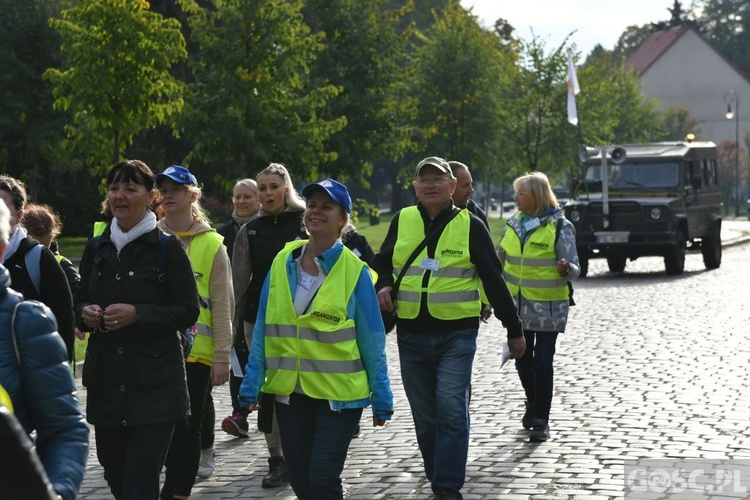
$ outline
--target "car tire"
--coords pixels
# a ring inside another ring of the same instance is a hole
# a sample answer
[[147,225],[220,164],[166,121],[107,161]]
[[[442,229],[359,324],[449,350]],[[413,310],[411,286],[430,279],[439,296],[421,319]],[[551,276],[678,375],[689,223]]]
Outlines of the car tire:
[[584,250],[579,248],[578,251],[580,270],[579,278],[584,278],[587,276],[589,267],[589,259],[587,254]]
[[715,269],[720,267],[722,258],[721,225],[721,221],[717,221],[713,226],[710,233],[701,243],[701,248],[704,264],[707,269]]
[[607,260],[609,271],[617,273],[622,272],[625,270],[627,259],[626,255],[622,252],[618,251],[613,251],[607,256]]
[[664,261],[666,273],[668,275],[679,275],[683,273],[684,269],[686,250],[687,240],[684,232],[681,228],[676,231],[675,244],[666,251],[664,255]]

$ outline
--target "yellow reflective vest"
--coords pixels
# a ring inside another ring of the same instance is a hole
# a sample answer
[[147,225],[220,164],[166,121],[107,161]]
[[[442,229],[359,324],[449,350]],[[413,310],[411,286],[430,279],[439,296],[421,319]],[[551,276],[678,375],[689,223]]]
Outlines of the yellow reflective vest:
[[[405,274],[397,293],[397,316],[402,319],[415,319],[419,314],[422,294],[427,294],[427,306],[430,316],[440,320],[454,320],[479,316],[481,309],[479,289],[480,284],[476,267],[472,264],[469,248],[470,213],[464,208],[444,229],[438,240],[433,261],[428,261],[427,247],[416,257]],[[411,254],[425,237],[423,218],[415,205],[404,209],[399,214],[397,239],[393,254],[393,271],[395,280]],[[427,286],[423,287],[424,274],[430,273]],[[437,270],[429,270],[430,266],[437,266]]]
[[200,311],[196,326],[197,333],[187,361],[203,360],[212,363],[214,358],[213,322],[211,309],[210,286],[211,271],[216,254],[223,246],[223,237],[215,231],[207,231],[194,236],[187,250],[196,280],[200,304]]
[[13,406],[12,401],[9,395],[2,385],[0,385],[0,405],[7,407],[10,411],[12,414],[13,412]]
[[265,350],[266,378],[261,392],[282,395],[291,395],[298,383],[306,395],[312,398],[342,401],[353,401],[369,397],[370,393],[367,375],[356,341],[356,326],[353,319],[347,318],[347,308],[365,264],[348,249],[344,247],[339,258],[323,281],[309,308],[310,312],[297,317],[290,287],[290,278],[287,273],[287,259],[294,250],[306,244],[307,240],[295,240],[287,244],[274,260],[270,272],[265,330]]
[[104,221],[99,221],[94,223],[93,228],[93,237],[99,236],[104,233],[104,229],[105,230],[108,223]]
[[501,246],[506,255],[503,272],[510,293],[515,297],[519,295],[528,300],[539,301],[568,301],[569,293],[566,278],[560,275],[557,269],[557,258],[554,246],[556,237],[556,225],[554,219],[530,232],[524,244],[512,226],[508,226],[501,242]]

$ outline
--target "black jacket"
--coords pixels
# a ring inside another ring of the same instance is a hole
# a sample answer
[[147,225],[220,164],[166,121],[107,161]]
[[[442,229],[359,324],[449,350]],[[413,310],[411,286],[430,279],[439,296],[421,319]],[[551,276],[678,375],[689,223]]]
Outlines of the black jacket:
[[352,229],[350,230],[345,230],[341,237],[342,243],[359,257],[363,261],[369,266],[372,267],[375,254],[369,243],[364,235],[356,231],[356,229]]
[[83,373],[83,383],[87,388],[87,420],[94,425],[111,428],[126,426],[173,422],[183,419],[189,414],[189,407],[183,355],[176,331],[194,325],[199,315],[198,295],[192,267],[179,239],[175,236],[169,237],[165,278],[160,281],[157,270],[157,256],[160,231],[156,228],[123,247],[119,254],[110,239],[109,225],[97,245],[94,239],[87,244],[81,263],[81,287],[75,298],[75,311],[79,328],[83,331],[92,330],[81,321],[82,309],[93,302],[104,308],[117,302],[135,305],[139,322],[115,331],[95,331],[90,335]]
[[[520,319],[515,305],[502,275],[502,268],[488,229],[480,219],[473,215],[470,220],[469,237],[468,243],[471,262],[476,268],[486,294],[496,316],[507,330],[509,338],[519,337],[523,335]],[[432,332],[437,333],[472,328],[478,328],[480,311],[473,317],[454,320],[439,320],[429,315],[426,305],[426,295],[423,294],[419,315],[413,320],[398,319],[397,325],[400,331],[409,332]],[[398,232],[399,212],[394,215],[380,251],[375,257],[373,268],[378,274],[377,291],[386,286],[393,286],[394,282],[392,258]],[[432,220],[420,203],[418,207],[423,220],[425,235],[430,233],[431,227],[439,225],[451,212],[453,208],[452,203]],[[433,259],[439,236],[427,243],[427,256]],[[425,273],[426,281],[430,273]]]
[[67,276],[49,249],[43,247],[40,258],[40,289],[38,293],[26,268],[25,259],[26,253],[39,243],[30,236],[23,240],[12,256],[5,261],[4,265],[10,273],[11,279],[11,288],[22,294],[26,300],[37,300],[45,304],[53,313],[57,321],[58,332],[65,343],[67,349],[69,361],[73,361],[75,333],[75,320],[73,312],[73,299]]
[[248,242],[252,275],[247,291],[247,297],[244,310],[244,320],[253,323],[255,322],[263,284],[276,255],[284,248],[285,244],[298,238],[308,238],[303,225],[303,211],[286,211],[276,215],[262,215],[251,220],[241,229],[246,232]]
[[240,225],[234,218],[230,218],[228,222],[218,228],[217,232],[224,237],[223,241],[225,246],[227,250],[228,255],[231,261],[233,254],[234,245],[236,238],[238,231],[239,233]]

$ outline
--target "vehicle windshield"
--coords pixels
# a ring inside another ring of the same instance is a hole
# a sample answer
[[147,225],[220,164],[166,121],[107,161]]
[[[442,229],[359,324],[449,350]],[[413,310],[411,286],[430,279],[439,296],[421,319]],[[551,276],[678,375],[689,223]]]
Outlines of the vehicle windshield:
[[[618,165],[608,165],[609,179],[609,189],[659,188],[674,188],[679,185],[679,163],[648,163],[634,164],[625,163]],[[586,170],[584,178],[586,182],[601,182],[601,167],[597,165],[589,165]]]

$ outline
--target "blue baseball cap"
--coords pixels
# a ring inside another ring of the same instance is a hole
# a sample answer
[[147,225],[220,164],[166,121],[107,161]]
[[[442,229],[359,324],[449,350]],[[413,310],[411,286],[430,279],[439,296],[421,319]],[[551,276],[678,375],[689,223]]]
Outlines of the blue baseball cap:
[[186,168],[178,165],[172,165],[163,171],[163,172],[156,175],[157,181],[167,178],[179,184],[197,186],[198,184],[196,177]]
[[327,179],[319,182],[306,185],[302,190],[302,195],[307,198],[308,198],[316,191],[322,190],[328,194],[334,201],[342,206],[347,213],[351,213],[352,206],[352,202],[346,186],[335,180],[331,179]]

